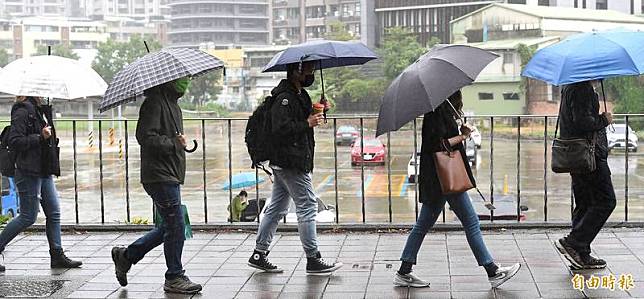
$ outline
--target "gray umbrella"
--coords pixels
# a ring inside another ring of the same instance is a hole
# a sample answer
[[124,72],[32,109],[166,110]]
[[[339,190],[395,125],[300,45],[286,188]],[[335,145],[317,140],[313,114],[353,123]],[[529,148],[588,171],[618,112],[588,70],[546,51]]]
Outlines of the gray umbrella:
[[402,72],[389,86],[384,96],[380,109],[376,137],[391,131],[397,130],[417,117],[434,110],[449,96],[463,87],[472,83],[483,69],[492,61],[500,56],[478,48],[462,45],[439,45],[434,47]]

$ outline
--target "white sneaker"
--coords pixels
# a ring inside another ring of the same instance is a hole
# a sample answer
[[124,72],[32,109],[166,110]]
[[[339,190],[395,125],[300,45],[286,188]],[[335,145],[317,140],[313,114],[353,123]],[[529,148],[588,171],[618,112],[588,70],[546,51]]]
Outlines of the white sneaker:
[[499,267],[496,272],[496,275],[492,277],[488,277],[488,279],[492,287],[493,288],[497,288],[518,273],[519,269],[521,268],[521,264],[517,263],[512,266],[508,267]]
[[411,272],[405,275],[401,275],[396,271],[393,283],[394,283],[395,286],[404,287],[411,287],[418,288],[429,287],[430,283],[419,278],[416,275],[412,273]]

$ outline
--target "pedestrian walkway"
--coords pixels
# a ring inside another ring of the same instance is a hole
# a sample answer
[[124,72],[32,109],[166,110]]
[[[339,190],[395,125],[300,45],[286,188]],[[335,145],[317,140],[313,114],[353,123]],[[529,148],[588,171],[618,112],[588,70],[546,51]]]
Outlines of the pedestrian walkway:
[[[569,298],[644,297],[644,229],[606,229],[598,237],[593,248],[595,253],[608,261],[608,269],[592,272],[583,272],[576,280],[589,279],[582,292],[573,288],[573,277],[551,242],[565,234],[564,230],[522,230],[486,231],[484,237],[495,259],[502,264],[519,262],[523,265],[516,277],[498,289],[491,290],[484,270],[477,266],[462,232],[435,232],[428,235],[421,250],[415,272],[432,283],[430,288],[420,289],[395,288],[392,284],[393,276],[399,265],[398,259],[406,238],[404,233],[323,233],[319,235],[321,252],[325,258],[337,258],[346,265],[331,277],[305,276],[306,260],[303,256],[298,235],[289,233],[279,235],[269,257],[272,262],[285,268],[284,274],[267,274],[257,272],[247,266],[246,262],[254,247],[254,233],[235,233],[195,232],[195,237],[186,242],[183,257],[188,276],[194,281],[204,285],[203,292],[193,298],[487,298]],[[47,242],[44,234],[20,235],[7,249],[4,255],[7,271],[0,279],[0,297],[50,296],[56,298],[189,298],[189,296],[165,295],[162,288],[165,265],[161,247],[154,250],[130,271],[128,287],[120,288],[114,276],[114,269],[110,256],[112,246],[129,244],[142,233],[93,233],[63,235],[64,246],[69,256],[84,261],[83,269],[50,270]],[[627,292],[622,290],[619,279],[625,274],[632,274],[634,287]],[[610,290],[611,273],[615,279],[614,290]],[[598,282],[598,289],[588,289]],[[593,273],[600,280],[590,279]],[[607,284],[601,286],[602,278]]]

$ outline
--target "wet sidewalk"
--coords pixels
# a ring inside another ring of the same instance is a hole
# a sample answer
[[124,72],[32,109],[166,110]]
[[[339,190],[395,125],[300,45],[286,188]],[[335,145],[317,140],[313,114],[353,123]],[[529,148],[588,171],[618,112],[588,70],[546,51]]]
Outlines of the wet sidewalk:
[[[309,276],[305,274],[306,261],[296,234],[286,233],[277,236],[269,259],[285,269],[284,274],[267,274],[254,271],[245,264],[254,247],[254,233],[234,233],[195,232],[195,237],[186,242],[183,257],[186,273],[192,280],[204,285],[203,292],[193,298],[471,298],[571,298],[644,297],[644,229],[605,229],[596,241],[594,248],[595,253],[608,261],[608,269],[580,272],[590,282],[584,285],[584,292],[573,289],[573,276],[551,242],[565,234],[564,230],[513,230],[484,232],[486,243],[498,263],[505,264],[517,262],[523,264],[520,272],[510,281],[495,290],[491,290],[484,270],[477,266],[462,232],[434,232],[427,235],[414,272],[432,283],[430,288],[418,289],[397,288],[392,285],[393,276],[399,265],[398,260],[407,235],[396,233],[320,233],[319,238],[322,257],[341,260],[345,265],[341,270],[328,277]],[[44,234],[20,235],[7,249],[4,255],[7,271],[0,279],[0,297],[23,297],[48,296],[56,298],[190,298],[190,296],[165,295],[162,288],[165,263],[161,247],[154,250],[130,271],[128,287],[120,288],[116,280],[110,254],[112,246],[129,244],[142,233],[90,233],[63,235],[64,248],[70,257],[83,260],[83,269],[50,270],[47,241]],[[632,274],[633,288],[621,283],[626,274]],[[615,277],[614,290],[610,290],[611,277]],[[594,285],[603,278],[607,284]],[[590,279],[593,273],[597,279]]]

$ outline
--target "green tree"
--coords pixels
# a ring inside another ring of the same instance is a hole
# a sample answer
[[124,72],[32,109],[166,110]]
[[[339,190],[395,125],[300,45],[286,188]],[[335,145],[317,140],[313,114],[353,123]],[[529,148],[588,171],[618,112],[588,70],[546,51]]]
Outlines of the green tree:
[[[401,27],[394,27],[386,30],[386,33],[383,42],[379,51],[384,63],[384,72],[387,79],[392,80],[396,78],[405,68],[417,60],[420,56],[426,52],[426,48],[422,47],[413,33],[408,30]],[[434,37],[428,42],[428,47],[431,47],[440,42],[440,40]]]
[[201,107],[207,102],[212,102],[216,101],[217,97],[222,89],[221,85],[219,83],[221,78],[222,72],[220,71],[214,71],[194,79],[193,78],[190,88],[189,87],[187,98],[191,99],[192,103],[197,107]]
[[0,48],[0,67],[2,67],[6,66],[9,62],[9,55],[6,49],[2,48]]
[[[520,58],[521,67],[522,71],[528,63],[532,58],[538,49],[537,45],[528,46],[522,43],[517,45],[516,49],[518,54]],[[521,78],[520,87],[521,92],[525,94],[528,98],[530,94],[529,88],[530,89],[530,79],[522,76]]]
[[[330,101],[333,108],[338,101],[349,100],[349,98],[345,98],[348,93],[344,91],[345,86],[348,81],[352,79],[364,79],[356,67],[338,67],[324,70],[324,77],[325,97]],[[346,29],[346,24],[339,21],[335,21],[329,24],[329,30],[325,35],[326,40],[343,41],[349,41],[354,39],[354,36],[349,33]],[[310,94],[314,100],[321,98],[321,82],[320,74],[319,70],[316,74],[316,81],[313,87],[314,91]]]
[[325,39],[329,40],[340,41],[346,41],[353,40],[354,36],[347,31],[346,28],[346,24],[340,21],[334,21],[329,24],[329,30],[325,35]]
[[[101,75],[106,82],[111,82],[115,75],[128,64],[143,56],[147,53],[143,38],[139,36],[132,36],[128,42],[119,42],[109,38],[106,42],[99,43],[97,55],[92,65],[99,75]],[[152,52],[160,49],[161,45],[158,41],[146,38],[149,47]]]
[[[70,47],[66,45],[62,44],[58,44],[51,46],[51,54],[54,55],[72,59],[77,60],[80,58],[76,53],[74,53]],[[37,47],[36,55],[48,55],[49,53],[48,45],[42,45],[42,44]]]
[[623,76],[607,79],[606,78],[605,85],[607,96],[615,100],[614,113],[644,113],[644,76],[637,77],[631,76]]

